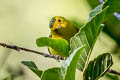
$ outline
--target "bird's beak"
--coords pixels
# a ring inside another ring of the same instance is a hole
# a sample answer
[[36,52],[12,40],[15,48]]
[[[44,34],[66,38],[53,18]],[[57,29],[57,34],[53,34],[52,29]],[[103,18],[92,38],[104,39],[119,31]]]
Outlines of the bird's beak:
[[60,24],[59,26],[56,26],[56,28],[52,28],[53,31],[57,31],[61,28]]

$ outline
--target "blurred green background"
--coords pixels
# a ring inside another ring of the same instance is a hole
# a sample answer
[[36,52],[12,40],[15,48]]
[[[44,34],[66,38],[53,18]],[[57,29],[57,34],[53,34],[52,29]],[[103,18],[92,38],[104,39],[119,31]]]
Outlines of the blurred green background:
[[[89,14],[91,10],[90,6],[88,5],[87,1],[83,0],[0,0],[0,42],[2,42],[13,45],[16,45],[27,48],[43,52],[48,52],[47,49],[48,48],[38,48],[35,43],[36,39],[42,36],[49,36],[50,31],[49,28],[49,22],[52,16],[62,16],[72,21],[73,20],[75,20],[81,23],[85,23],[87,21]],[[11,74],[14,78],[14,80],[40,80],[35,74],[26,67],[20,63],[22,62],[20,61],[34,61],[40,69],[47,69],[51,67],[53,67],[60,66],[62,62],[57,62],[57,61],[53,59],[45,58],[44,57],[40,55],[22,51],[18,52],[0,47],[0,80],[4,80],[3,79],[11,76]],[[95,45],[95,47],[91,56],[91,60],[92,59],[100,54],[107,52],[113,52],[114,49],[116,45],[115,41],[113,40],[108,36],[104,33],[102,32]],[[113,54],[113,58],[114,64],[112,68],[113,68],[120,71],[119,66],[117,66],[119,63],[119,59],[115,57],[117,56]],[[82,73],[77,70],[76,76],[76,80],[82,80]],[[102,80],[106,78],[107,77],[104,77],[100,79]]]

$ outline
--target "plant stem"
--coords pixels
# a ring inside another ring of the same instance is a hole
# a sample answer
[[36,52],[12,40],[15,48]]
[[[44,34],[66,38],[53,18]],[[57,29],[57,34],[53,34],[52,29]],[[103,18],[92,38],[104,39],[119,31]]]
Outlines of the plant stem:
[[[28,52],[39,54],[45,57],[52,58],[56,59],[57,61],[59,59],[59,56],[56,56],[49,54],[37,51],[25,48],[13,45],[9,45],[4,43],[0,43],[0,47],[1,45],[2,47],[12,49],[18,51],[18,52],[22,50]],[[114,71],[116,70],[109,69],[108,72],[113,74],[120,75],[120,72]],[[60,58],[61,59],[59,60],[64,60],[64,58]]]
[[120,75],[120,72],[114,71],[116,70],[109,69],[108,72],[113,74]]
[[[1,45],[2,47],[12,49],[18,51],[18,52],[22,50],[28,52],[39,54],[45,57],[53,58],[58,60],[59,58],[59,56],[56,56],[49,54],[37,51],[25,48],[14,45],[9,45],[4,43],[0,43],[0,47]],[[60,58],[60,60],[64,60],[64,58]]]

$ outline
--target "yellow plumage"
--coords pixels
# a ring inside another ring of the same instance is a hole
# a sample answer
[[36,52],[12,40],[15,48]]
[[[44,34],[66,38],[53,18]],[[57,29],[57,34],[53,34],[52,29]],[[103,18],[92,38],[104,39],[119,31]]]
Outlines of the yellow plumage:
[[[56,16],[52,18],[49,25],[51,32],[49,37],[53,39],[56,38],[60,38],[64,39],[68,41],[68,45],[70,42],[71,37],[72,37],[78,32],[78,28],[71,22],[63,17],[59,16]],[[66,56],[62,56],[60,52],[58,52],[53,49],[49,47],[49,52],[54,55],[59,55],[63,57],[67,57]]]

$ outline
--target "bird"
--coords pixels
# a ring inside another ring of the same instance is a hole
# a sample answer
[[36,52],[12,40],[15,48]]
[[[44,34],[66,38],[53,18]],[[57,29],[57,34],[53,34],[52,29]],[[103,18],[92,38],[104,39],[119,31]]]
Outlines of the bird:
[[[70,40],[79,30],[76,25],[71,22],[73,21],[70,21],[65,18],[61,16],[56,16],[52,17],[52,18],[49,24],[50,32],[49,38],[54,39],[65,39],[66,40],[68,44],[70,44]],[[61,57],[67,57],[69,56],[62,55],[61,52],[59,52],[55,50],[50,47],[48,47],[48,49],[49,53],[53,55],[57,55]]]

